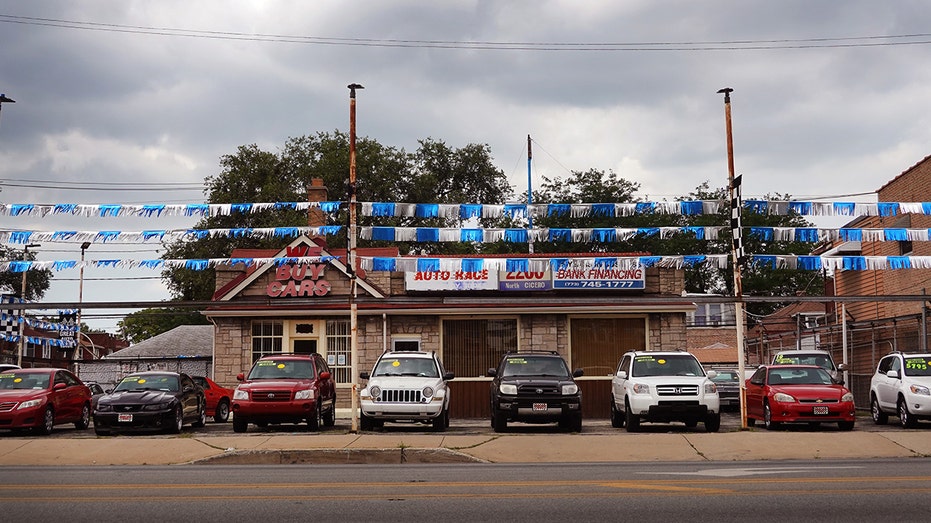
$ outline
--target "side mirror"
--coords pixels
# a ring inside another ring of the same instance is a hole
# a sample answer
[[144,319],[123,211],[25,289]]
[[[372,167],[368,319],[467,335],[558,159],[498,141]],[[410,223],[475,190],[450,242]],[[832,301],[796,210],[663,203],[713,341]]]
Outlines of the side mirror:
[[848,366],[846,363],[842,363],[838,365],[837,368],[840,371],[846,371],[848,370]]
[[187,385],[182,388],[182,392],[184,393],[188,393],[194,391],[195,389],[193,386]]
[[237,380],[241,382],[245,381],[245,377],[244,373],[239,373],[237,376]]
[[61,390],[66,388],[67,386],[67,384],[63,383],[57,383],[53,385],[53,390]]
[[575,369],[573,373],[573,377],[580,377],[584,375],[584,370],[581,368],[577,368],[579,369]]
[[712,379],[714,379],[718,375],[717,371],[713,370],[709,370],[706,374],[707,378]]
[[450,381],[454,379],[454,377],[455,377],[453,372],[446,372],[443,376],[443,380],[446,381]]
[[623,370],[619,370],[621,371],[617,371],[616,376],[617,377],[621,379],[626,379],[628,378],[627,371]]
[[331,373],[326,371],[319,374],[319,378],[323,380],[329,380],[331,377]]
[[368,380],[370,377],[370,373],[366,371],[364,371],[359,373],[360,378],[364,380]]
[[899,378],[899,372],[896,370],[891,370],[887,371],[886,376],[889,378]]
[[497,372],[495,368],[489,368],[486,373],[486,376],[493,377],[497,376]]

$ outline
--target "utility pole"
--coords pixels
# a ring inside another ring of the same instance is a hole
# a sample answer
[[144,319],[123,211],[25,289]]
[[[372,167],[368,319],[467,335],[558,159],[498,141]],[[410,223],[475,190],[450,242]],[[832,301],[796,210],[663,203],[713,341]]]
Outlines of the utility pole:
[[9,98],[4,94],[0,94],[0,110],[2,110],[2,104],[5,103],[15,103],[15,100]]
[[735,305],[737,347],[738,357],[739,392],[741,420],[741,429],[747,429],[744,341],[744,310],[742,297],[741,265],[743,256],[741,239],[740,220],[741,204],[739,196],[739,179],[735,179],[735,175],[731,113],[730,94],[733,88],[722,88],[717,93],[724,94],[726,135],[728,168],[728,190],[731,207],[732,245],[732,253]]
[[365,88],[361,85],[353,82],[347,86],[350,90],[350,122],[349,145],[350,167],[349,192],[349,227],[348,250],[348,269],[350,276],[350,290],[349,294],[350,314],[350,352],[351,412],[351,432],[357,433],[359,429],[359,393],[357,379],[359,373],[358,334],[358,317],[355,297],[357,290],[356,259],[356,218],[357,214],[356,173],[356,90]]
[[532,196],[532,144],[531,137],[528,133],[527,140],[527,156],[528,186],[527,196],[528,204],[527,210],[528,220],[528,251],[530,255],[534,253],[533,229],[532,210],[531,211],[533,201]]

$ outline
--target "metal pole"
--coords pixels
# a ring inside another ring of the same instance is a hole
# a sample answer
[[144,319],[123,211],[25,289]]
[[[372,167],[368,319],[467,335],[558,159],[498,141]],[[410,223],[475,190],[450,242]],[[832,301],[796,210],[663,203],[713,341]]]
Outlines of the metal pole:
[[531,209],[532,205],[532,146],[531,137],[528,133],[527,140],[527,149],[528,153],[527,158],[528,186],[527,194],[528,200],[528,240],[529,254],[534,254],[534,245],[532,233],[533,226]]
[[349,144],[350,166],[349,195],[349,209],[348,268],[350,276],[350,291],[349,295],[350,313],[350,341],[351,425],[352,433],[358,432],[359,404],[357,377],[359,372],[358,335],[358,328],[357,305],[355,299],[357,288],[356,263],[356,210],[357,206],[356,183],[356,90],[365,88],[361,85],[354,83],[347,86],[350,90],[350,127]]
[[[25,345],[25,337],[24,333],[25,319],[25,308],[20,309],[20,314],[18,328],[19,337],[17,363],[18,366],[22,367],[22,362]],[[20,297],[25,304],[26,296],[27,274],[28,270],[24,267],[21,284],[21,292]],[[28,251],[30,247],[39,247],[39,244],[29,244],[24,247],[24,253],[23,260],[24,262],[28,261]]]
[[15,100],[9,98],[4,94],[0,94],[0,109],[2,109],[2,104],[5,103],[15,103]]
[[90,247],[91,243],[89,242],[83,242],[81,246],[81,263],[79,271],[79,293],[78,308],[76,322],[76,334],[75,338],[76,342],[76,351],[80,351],[83,359],[83,352],[81,349],[81,343],[80,339],[81,331],[81,321],[82,313],[83,295],[84,273],[85,251]]
[[[742,299],[742,286],[739,260],[735,242],[732,236],[732,252],[735,304],[738,363],[738,367],[740,390],[740,397],[741,429],[747,429],[746,402],[745,364],[744,349],[744,311]],[[732,202],[735,190],[734,186],[735,172],[733,152],[733,144],[730,99],[731,88],[722,88],[717,93],[724,94],[728,171],[728,185],[729,196]]]

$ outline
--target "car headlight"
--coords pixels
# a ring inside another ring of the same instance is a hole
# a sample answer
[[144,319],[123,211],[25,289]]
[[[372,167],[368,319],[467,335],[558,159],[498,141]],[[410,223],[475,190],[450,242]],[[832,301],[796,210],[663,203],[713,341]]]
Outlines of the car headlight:
[[631,388],[631,391],[636,394],[649,394],[650,390],[649,385],[638,383],[634,383]]
[[380,387],[378,386],[371,386],[369,389],[370,394],[372,398],[376,399],[380,397],[381,391]]
[[841,402],[854,402],[854,395],[850,392],[846,392],[841,398]]
[[426,398],[429,398],[433,396],[435,392],[434,388],[429,386],[427,386],[423,388],[422,392],[422,396]]
[[29,400],[21,403],[18,407],[18,409],[24,409],[38,407],[42,405],[46,400],[43,398],[39,398],[37,399]]
[[314,389],[303,389],[305,390],[300,390],[295,393],[295,400],[314,399]]
[[776,393],[774,396],[774,400],[778,402],[785,403],[791,403],[796,401],[794,397],[790,395],[783,393]]
[[113,410],[113,409],[112,405],[108,404],[100,403],[98,402],[96,409],[97,411],[104,412],[109,412]]
[[170,403],[164,402],[160,403],[145,405],[142,408],[143,411],[155,411],[166,410],[170,407]]
[[234,390],[233,396],[233,400],[247,400],[249,399],[249,395],[248,391],[239,389],[238,388]]
[[499,389],[500,394],[512,395],[517,395],[517,386],[514,384],[500,384]]
[[573,383],[571,384],[566,384],[562,385],[562,395],[573,395],[578,393],[578,386]]
[[931,395],[931,391],[928,387],[919,385],[913,384],[909,386],[909,390],[914,394],[921,395]]
[[711,382],[704,384],[704,393],[707,394],[713,394],[717,393],[717,387],[715,383]]

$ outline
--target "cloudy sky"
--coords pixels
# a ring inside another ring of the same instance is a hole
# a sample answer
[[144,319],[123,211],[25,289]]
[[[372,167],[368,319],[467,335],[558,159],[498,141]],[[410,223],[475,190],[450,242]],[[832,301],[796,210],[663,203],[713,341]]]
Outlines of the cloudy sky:
[[[7,203],[202,203],[202,180],[217,173],[219,157],[249,143],[274,151],[290,137],[348,128],[348,83],[359,83],[357,133],[409,151],[428,136],[456,147],[487,142],[497,163],[519,191],[527,186],[526,136],[534,138],[534,180],[565,176],[569,170],[607,169],[641,185],[641,197],[658,201],[686,194],[707,180],[714,188],[726,185],[727,168],[722,87],[731,87],[735,169],[744,176],[744,197],[778,193],[801,199],[862,199],[931,152],[931,68],[931,12],[924,1],[665,1],[661,0],[405,1],[60,1],[40,0],[0,3],[0,91],[16,102],[0,105],[0,201]],[[153,272],[117,275],[113,270],[86,271],[83,301],[160,300],[169,297]],[[6,229],[142,230],[181,227],[191,224],[129,219],[81,223],[32,218],[3,218]],[[77,273],[61,271],[44,299],[55,302],[78,299]],[[79,259],[78,245],[49,243],[37,249],[40,259]],[[136,252],[114,254],[95,244],[87,258],[155,258],[154,246],[135,246]],[[92,327],[113,327],[115,319],[86,316]]]

